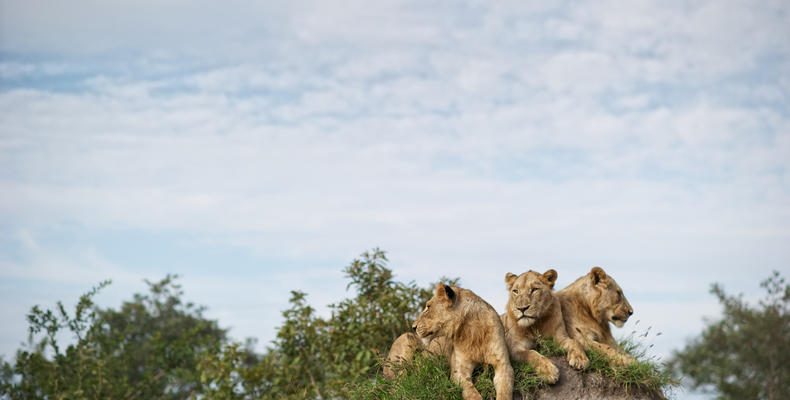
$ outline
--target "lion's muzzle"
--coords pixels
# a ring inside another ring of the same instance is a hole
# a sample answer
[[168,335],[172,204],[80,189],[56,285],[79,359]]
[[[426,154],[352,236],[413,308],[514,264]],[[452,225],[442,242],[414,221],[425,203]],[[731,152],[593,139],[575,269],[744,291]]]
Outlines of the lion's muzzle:
[[420,338],[425,339],[432,337],[435,332],[424,328],[421,329],[416,323],[411,327],[414,331]]
[[613,314],[610,319],[617,327],[622,327],[629,318],[633,313],[633,309],[629,307],[629,308]]
[[517,318],[518,320],[525,319],[537,319],[537,316],[532,315],[528,315],[527,316],[526,311],[530,309],[530,305],[528,305],[524,307],[516,307],[516,310],[518,310],[520,314]]

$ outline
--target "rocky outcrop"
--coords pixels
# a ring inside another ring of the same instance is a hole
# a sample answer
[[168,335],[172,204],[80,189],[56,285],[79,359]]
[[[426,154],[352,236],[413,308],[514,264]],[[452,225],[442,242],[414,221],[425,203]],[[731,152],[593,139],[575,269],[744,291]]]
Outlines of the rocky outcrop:
[[637,400],[662,400],[666,399],[661,394],[647,391],[643,388],[631,386],[626,389],[622,384],[597,372],[586,371],[582,372],[571,369],[564,357],[551,358],[560,371],[560,378],[556,384],[549,386],[522,398],[517,392],[514,396],[514,400]]

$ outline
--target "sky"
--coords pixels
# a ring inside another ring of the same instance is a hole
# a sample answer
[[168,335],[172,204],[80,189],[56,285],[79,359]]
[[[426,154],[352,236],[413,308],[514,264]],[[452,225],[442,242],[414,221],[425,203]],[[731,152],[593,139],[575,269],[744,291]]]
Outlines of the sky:
[[646,340],[655,356],[665,359],[721,312],[709,289],[714,281],[752,301],[762,295],[758,284],[775,270],[790,273],[790,8],[786,1],[496,1],[337,1],[71,0],[0,0],[0,303],[0,353],[7,361],[27,337],[25,315],[33,305],[70,304],[102,279],[114,281],[96,297],[100,305],[113,308],[169,273],[178,273],[187,299],[199,304],[237,339],[257,337],[262,351],[274,337],[291,290],[306,291],[310,303],[328,316],[327,305],[351,295],[341,269],[359,254],[376,246],[386,250],[397,280],[425,285],[443,276],[454,276],[502,312],[506,301],[504,274],[556,268],[559,289],[599,265],[618,281],[636,312],[618,335],[651,330]]

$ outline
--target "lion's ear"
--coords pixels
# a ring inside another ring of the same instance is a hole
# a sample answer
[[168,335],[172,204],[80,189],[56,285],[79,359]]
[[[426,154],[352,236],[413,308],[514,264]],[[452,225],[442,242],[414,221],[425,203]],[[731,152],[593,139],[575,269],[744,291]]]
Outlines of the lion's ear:
[[456,297],[456,293],[455,292],[450,286],[446,285],[444,287],[445,293],[451,304],[455,302]]
[[596,285],[603,281],[606,281],[608,278],[606,274],[603,269],[597,266],[592,268],[590,274],[592,278],[594,286],[595,285]]
[[440,299],[446,300],[451,304],[454,302],[456,295],[455,291],[451,287],[440,282],[436,287],[435,296]]
[[549,269],[549,270],[545,272],[542,276],[543,278],[551,288],[553,288],[555,283],[558,276],[557,272],[553,269]]
[[518,277],[517,275],[513,274],[508,272],[505,277],[505,281],[507,285],[507,289],[510,290],[515,281]]
[[444,283],[440,282],[436,285],[434,297],[440,298],[444,296]]

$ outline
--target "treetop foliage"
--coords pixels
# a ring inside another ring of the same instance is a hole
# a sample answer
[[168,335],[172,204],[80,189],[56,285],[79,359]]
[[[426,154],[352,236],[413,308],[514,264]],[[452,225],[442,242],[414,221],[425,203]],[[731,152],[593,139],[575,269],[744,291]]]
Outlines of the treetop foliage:
[[[203,389],[194,371],[201,356],[205,353],[217,349],[226,338],[226,331],[218,327],[215,321],[206,320],[202,315],[203,309],[181,302],[182,291],[174,282],[176,276],[169,275],[161,281],[154,283],[148,282],[150,295],[135,294],[132,301],[124,302],[119,310],[98,308],[92,301],[97,292],[108,285],[111,281],[104,281],[81,297],[75,308],[73,315],[68,313],[62,303],[58,302],[55,311],[34,306],[28,316],[30,339],[29,348],[17,350],[14,364],[3,362],[0,386],[0,393],[7,399],[186,399]],[[60,332],[71,332],[75,341],[65,346],[59,343],[57,337]]]
[[723,316],[720,320],[709,322],[699,337],[690,341],[683,350],[675,352],[671,363],[676,371],[686,376],[691,387],[718,394],[720,399],[790,399],[790,286],[777,271],[759,285],[766,291],[764,298],[758,301],[757,306],[751,306],[744,301],[742,295],[734,296],[727,294],[719,284],[713,284],[711,290],[723,307]]
[[[18,351],[13,362],[2,362],[0,377],[0,397],[12,399],[276,399],[335,398],[346,393],[348,383],[376,376],[378,358],[385,354],[393,340],[402,333],[408,331],[422,305],[432,295],[431,286],[422,289],[413,282],[406,283],[395,281],[384,250],[374,249],[354,260],[343,270],[355,295],[330,305],[330,318],[320,318],[307,301],[307,293],[292,290],[288,308],[282,312],[283,322],[274,341],[264,354],[255,354],[252,338],[243,344],[229,340],[216,321],[206,319],[203,315],[204,308],[182,302],[183,292],[172,274],[157,282],[148,282],[148,293],[135,295],[118,309],[101,309],[91,301],[96,293],[111,282],[103,282],[83,295],[71,315],[59,301],[53,311],[34,306],[29,314],[30,346]],[[73,333],[75,342],[65,345],[56,340],[66,331]]]

